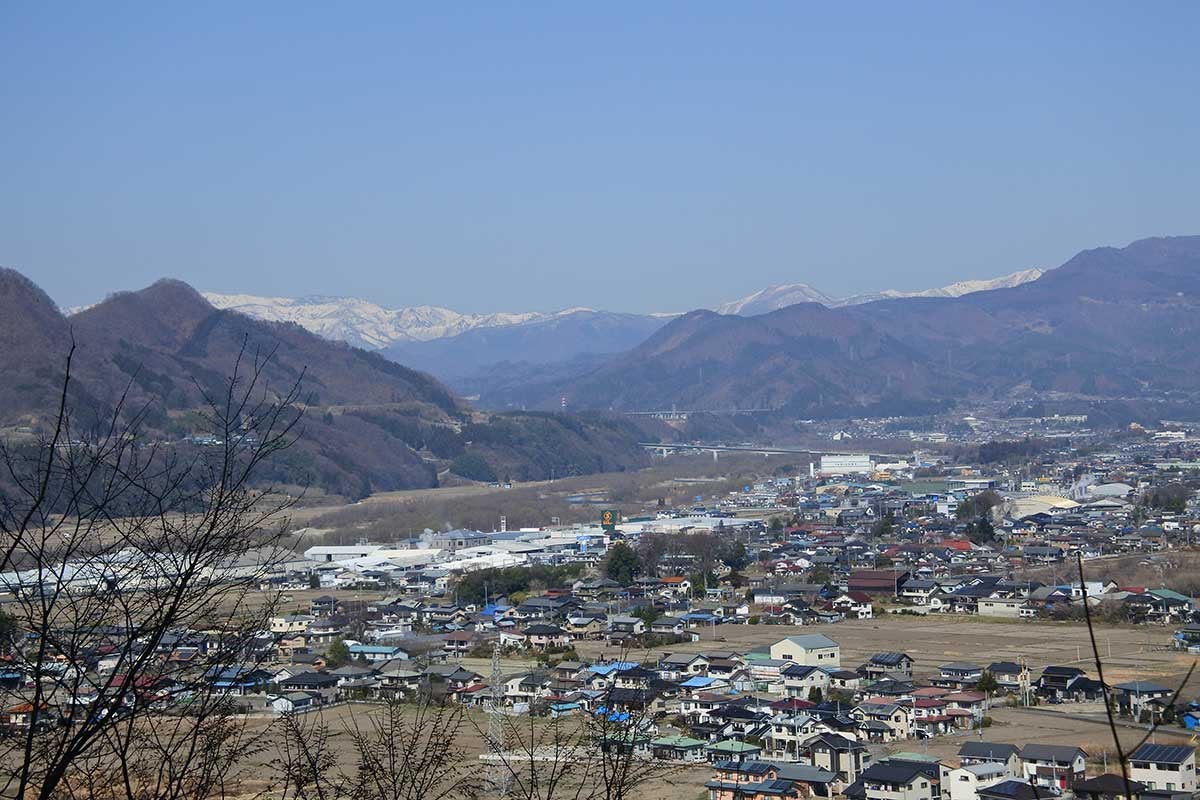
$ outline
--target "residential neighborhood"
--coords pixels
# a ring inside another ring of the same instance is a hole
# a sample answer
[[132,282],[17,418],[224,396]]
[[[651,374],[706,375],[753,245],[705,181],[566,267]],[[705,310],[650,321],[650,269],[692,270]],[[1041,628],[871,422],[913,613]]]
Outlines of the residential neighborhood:
[[[1168,505],[1147,501],[1168,487],[1183,487],[1173,462],[1149,463],[1135,451],[1043,465],[1034,484],[1010,472],[921,460],[880,464],[844,457],[789,477],[772,476],[684,508],[604,516],[620,522],[490,531],[449,529],[384,543],[308,544],[299,550],[249,556],[244,562],[263,571],[258,594],[278,601],[262,630],[250,631],[239,660],[201,675],[200,686],[229,695],[240,715],[267,721],[329,712],[356,713],[386,702],[443,704],[474,714],[565,721],[622,715],[629,726],[621,745],[639,758],[711,773],[702,781],[710,800],[841,797],[857,800],[955,800],[1122,795],[1105,747],[1053,741],[1023,741],[1008,719],[1016,712],[1041,725],[1046,714],[1101,725],[1107,708],[1120,725],[1160,732],[1125,755],[1137,797],[1179,800],[1197,788],[1190,730],[1200,723],[1200,690],[1181,687],[1161,670],[1126,666],[1115,680],[1092,657],[1112,658],[1111,631],[1137,635],[1138,646],[1180,660],[1200,651],[1200,618],[1187,572],[1174,567],[1196,556],[1190,541],[1200,530],[1200,510],[1190,491],[1172,489]],[[178,629],[153,644],[161,669],[122,701],[170,711],[198,689],[188,665],[219,647],[213,631]],[[935,649],[902,631],[939,630],[951,641],[963,624],[1019,636],[1058,625],[1085,632],[1103,626],[1104,651],[1080,644],[1074,651]],[[111,713],[97,694],[51,692],[40,705],[18,701],[2,711],[0,726],[9,733],[49,731],[86,711]],[[77,661],[58,653],[52,669],[122,683],[121,658],[99,647]],[[20,570],[0,576],[13,599],[37,596],[38,577]],[[69,591],[87,594],[97,577],[81,569],[68,582]],[[16,668],[0,675],[20,694],[33,676]]]

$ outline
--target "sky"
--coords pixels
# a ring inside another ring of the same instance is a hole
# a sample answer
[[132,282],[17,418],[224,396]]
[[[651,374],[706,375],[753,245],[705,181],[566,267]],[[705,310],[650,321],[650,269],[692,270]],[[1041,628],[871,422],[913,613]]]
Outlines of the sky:
[[1082,248],[1124,244],[1144,236],[1200,233],[1200,47],[1200,4],[1180,2],[644,3],[19,3],[0,2],[0,264],[26,273],[64,307],[175,276],[203,290],[285,296],[312,294],[360,296],[390,307],[431,303],[464,311],[545,310],[581,305],[627,311],[681,310],[715,305],[776,283],[807,282],[834,296],[888,288],[911,290],[1061,263]]

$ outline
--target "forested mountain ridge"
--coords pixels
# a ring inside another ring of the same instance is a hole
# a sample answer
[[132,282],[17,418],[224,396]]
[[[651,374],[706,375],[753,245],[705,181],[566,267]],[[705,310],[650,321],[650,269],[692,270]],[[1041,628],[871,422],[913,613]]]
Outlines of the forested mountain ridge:
[[[171,442],[183,442],[202,431],[203,399],[220,391],[238,359],[265,361],[262,378],[268,393],[283,394],[299,380],[306,412],[303,435],[296,446],[277,455],[263,475],[275,482],[312,485],[350,498],[385,490],[434,486],[468,452],[473,462],[482,459],[494,473],[524,479],[640,466],[644,461],[636,429],[620,420],[562,415],[491,415],[477,412],[428,374],[396,364],[378,354],[319,337],[296,324],[268,322],[214,307],[189,285],[166,279],[139,291],[119,293],[68,318],[30,280],[11,270],[0,271],[0,363],[9,378],[0,392],[0,426],[35,433],[51,421],[71,340],[76,343],[69,402],[80,425],[105,419],[126,390],[130,406],[145,409],[145,432]],[[533,450],[521,444],[524,435],[547,446]]]

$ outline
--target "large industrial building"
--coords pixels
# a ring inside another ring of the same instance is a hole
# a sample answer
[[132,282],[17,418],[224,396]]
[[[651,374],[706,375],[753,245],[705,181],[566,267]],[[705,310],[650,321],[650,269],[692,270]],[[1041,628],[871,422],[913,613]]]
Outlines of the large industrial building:
[[828,475],[870,474],[874,469],[874,465],[869,455],[822,455],[820,461],[820,474]]

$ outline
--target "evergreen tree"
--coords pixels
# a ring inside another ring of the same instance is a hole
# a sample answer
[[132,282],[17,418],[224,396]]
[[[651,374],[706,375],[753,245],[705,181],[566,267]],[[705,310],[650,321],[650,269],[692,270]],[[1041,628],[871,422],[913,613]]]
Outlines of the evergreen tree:
[[633,580],[642,573],[642,564],[635,551],[623,542],[617,542],[609,551],[604,563],[604,572],[607,577],[623,586],[631,585]]
[[989,694],[994,693],[999,687],[998,681],[990,671],[984,670],[975,688],[979,691]]
[[348,663],[351,659],[351,654],[349,648],[340,636],[332,642],[327,649],[325,655],[325,660],[330,667],[335,667],[342,664]]

